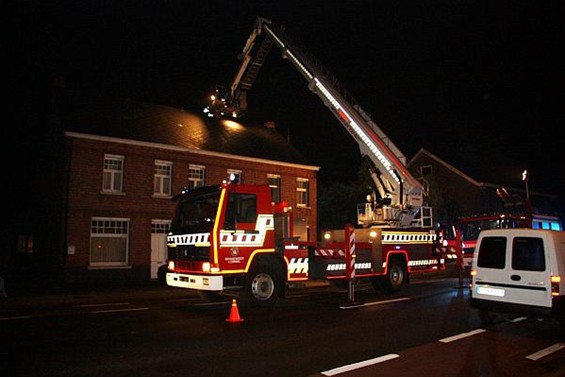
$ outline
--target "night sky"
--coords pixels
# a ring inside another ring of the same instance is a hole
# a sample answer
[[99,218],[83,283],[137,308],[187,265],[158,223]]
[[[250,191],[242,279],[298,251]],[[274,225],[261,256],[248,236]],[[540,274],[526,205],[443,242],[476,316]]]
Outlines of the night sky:
[[[99,1],[21,1],[13,8],[10,32],[17,53],[14,62],[17,94],[21,94],[19,122],[27,123],[18,137],[24,137],[47,106],[42,98],[55,78],[63,79],[68,88],[100,91],[111,95],[201,112],[208,92],[215,83],[229,84],[239,64],[237,57],[253,27],[256,16],[262,16],[282,25],[332,72],[408,158],[424,147],[471,176],[476,167],[504,166],[516,172],[516,187],[521,187],[519,172],[526,168],[531,172],[530,190],[565,196],[564,158],[561,138],[556,132],[563,123],[565,75],[563,57],[563,1],[420,1],[345,0],[341,1],[176,1]],[[242,122],[275,122],[278,129],[315,164],[322,166],[320,179],[347,180],[356,172],[359,159],[357,145],[316,95],[307,90],[306,82],[290,63],[280,58],[280,51],[274,47],[248,97],[249,113]]]

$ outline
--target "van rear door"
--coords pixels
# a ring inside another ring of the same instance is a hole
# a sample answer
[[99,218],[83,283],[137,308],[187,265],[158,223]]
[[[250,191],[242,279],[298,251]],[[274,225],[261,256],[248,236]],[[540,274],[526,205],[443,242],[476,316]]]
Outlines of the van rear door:
[[476,258],[476,272],[473,296],[475,298],[517,304],[552,307],[549,276],[548,252],[544,246],[544,239],[539,235],[525,236],[516,232],[501,234],[495,232],[487,231],[482,236],[478,246],[479,248]]
[[548,251],[544,244],[544,240],[541,236],[516,236],[512,238],[511,247],[509,270],[508,278],[509,282],[508,296],[510,301],[524,304],[547,307],[551,307],[552,303],[551,299],[550,270],[548,255]]

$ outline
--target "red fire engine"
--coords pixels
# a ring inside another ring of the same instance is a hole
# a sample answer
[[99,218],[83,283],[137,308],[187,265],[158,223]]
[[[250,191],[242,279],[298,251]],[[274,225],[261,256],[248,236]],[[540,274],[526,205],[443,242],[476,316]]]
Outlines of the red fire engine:
[[181,194],[168,238],[168,269],[166,280],[169,286],[196,290],[207,300],[223,299],[222,294],[238,290],[244,300],[257,304],[267,304],[284,295],[286,283],[314,279],[326,279],[341,287],[355,279],[368,281],[377,289],[399,290],[406,284],[411,273],[435,271],[442,268],[445,260],[436,247],[437,235],[433,228],[432,209],[424,204],[424,186],[405,168],[406,159],[370,117],[317,61],[288,37],[282,28],[263,18],[259,17],[242,53],[242,62],[229,89],[217,87],[210,105],[204,110],[211,116],[242,116],[247,110],[246,94],[251,87],[272,45],[276,44],[287,58],[308,81],[308,88],[318,96],[359,144],[360,151],[368,163],[375,188],[370,201],[358,206],[358,229],[347,228],[326,232],[323,242],[302,241],[293,234],[292,208],[286,203],[272,204],[270,187],[225,182],[216,186],[196,188]]
[[479,234],[482,230],[495,229],[520,228],[543,229],[560,231],[562,228],[559,218],[555,216],[520,213],[497,213],[497,214],[469,216],[458,218],[457,228],[460,233],[462,254],[463,258],[464,267],[470,269],[475,248]]

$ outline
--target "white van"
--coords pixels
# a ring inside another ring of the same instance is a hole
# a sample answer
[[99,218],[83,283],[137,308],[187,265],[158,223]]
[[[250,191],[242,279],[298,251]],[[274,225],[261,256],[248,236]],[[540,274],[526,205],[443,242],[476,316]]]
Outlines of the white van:
[[492,322],[496,313],[514,313],[535,316],[539,318],[554,317],[565,323],[565,231],[557,231],[534,229],[497,229],[482,231],[479,236],[472,263],[470,291],[470,305],[478,310],[479,317],[485,322]]

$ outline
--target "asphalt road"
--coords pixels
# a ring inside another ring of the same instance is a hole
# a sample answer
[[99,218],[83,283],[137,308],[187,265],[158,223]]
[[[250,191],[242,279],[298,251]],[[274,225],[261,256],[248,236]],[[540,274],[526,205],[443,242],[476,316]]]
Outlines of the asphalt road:
[[0,364],[0,376],[261,376],[438,376],[565,376],[565,337],[560,326],[552,321],[502,315],[494,325],[485,328],[468,304],[468,290],[459,288],[457,279],[447,273],[424,279],[414,279],[405,291],[394,294],[376,294],[368,287],[357,287],[355,303],[348,300],[348,293],[322,283],[290,290],[287,298],[268,308],[236,306],[242,322],[229,322],[231,311],[230,301],[217,304],[204,303],[192,292],[154,285],[106,290],[62,292],[37,296],[10,297],[0,300],[0,337],[3,341]]

